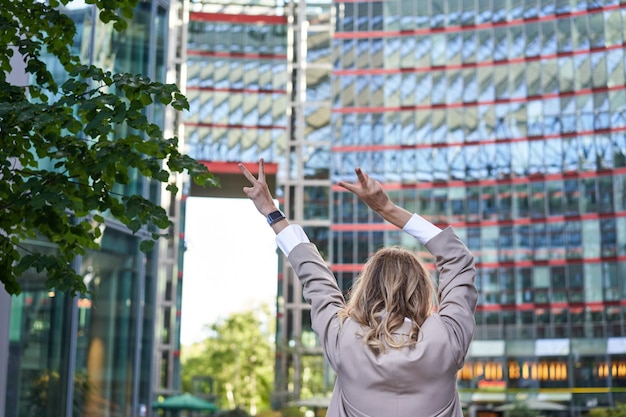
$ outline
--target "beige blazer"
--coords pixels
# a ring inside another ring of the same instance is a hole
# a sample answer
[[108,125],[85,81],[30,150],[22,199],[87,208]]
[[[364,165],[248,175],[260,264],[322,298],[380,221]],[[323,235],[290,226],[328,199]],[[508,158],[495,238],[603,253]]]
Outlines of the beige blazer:
[[[344,307],[345,301],[332,273],[312,243],[301,243],[290,252],[288,259],[303,285],[304,298],[311,304],[312,326],[320,340],[327,359],[338,375],[326,417],[429,417],[440,416],[461,417],[462,412],[457,386],[457,373],[462,366],[475,328],[474,312],[477,300],[477,292],[474,284],[475,276],[474,257],[449,226],[424,245],[435,256],[439,277],[439,309],[423,322],[417,343],[413,348],[391,349],[380,355],[373,354],[357,335],[362,332],[360,326],[350,319],[341,324],[336,313]],[[409,322],[397,332],[407,334]]]

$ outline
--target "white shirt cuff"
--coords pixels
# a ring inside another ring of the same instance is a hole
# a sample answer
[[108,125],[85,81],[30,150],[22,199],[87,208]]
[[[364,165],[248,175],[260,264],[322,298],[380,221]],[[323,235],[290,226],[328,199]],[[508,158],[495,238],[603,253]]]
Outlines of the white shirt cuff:
[[291,224],[285,228],[277,234],[276,238],[276,242],[278,246],[285,255],[285,256],[289,256],[291,250],[301,243],[309,243],[310,241],[307,236],[303,229],[300,225],[296,224]]
[[409,220],[405,225],[402,230],[406,232],[418,240],[423,244],[427,243],[431,239],[441,232],[442,229],[433,224],[419,215],[414,213]]

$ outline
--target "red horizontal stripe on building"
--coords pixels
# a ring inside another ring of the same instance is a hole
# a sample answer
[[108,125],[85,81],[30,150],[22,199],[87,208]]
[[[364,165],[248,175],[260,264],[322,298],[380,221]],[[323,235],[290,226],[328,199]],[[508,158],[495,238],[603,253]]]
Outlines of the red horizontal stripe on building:
[[330,269],[334,272],[352,272],[357,273],[361,271],[363,267],[363,264],[335,264],[330,267]]
[[336,223],[331,225],[331,230],[334,231],[378,231],[393,230],[397,230],[396,226],[386,223],[373,223],[351,224],[342,224]]
[[477,305],[476,310],[477,312],[481,312],[516,311],[527,311],[543,309],[551,310],[560,309],[567,309],[576,312],[581,312],[587,308],[592,311],[601,311],[608,307],[613,307],[618,305],[622,306],[626,306],[626,299],[619,302],[602,302],[558,303],[538,304],[534,303],[514,304],[503,305],[499,304]]
[[[579,178],[591,178],[618,175],[626,174],[626,168],[618,168],[616,169],[599,171],[571,172],[567,172],[548,174],[533,174],[528,176],[497,179],[471,180],[437,181],[418,181],[409,184],[405,183],[386,183],[381,186],[386,190],[426,189],[474,186],[482,186],[516,184],[534,182],[540,182]],[[331,188],[333,192],[350,192],[338,185],[332,185]]]
[[223,22],[235,24],[258,24],[281,25],[287,25],[287,16],[267,15],[235,14],[219,13],[195,12],[191,12],[189,16],[191,21],[216,22]]
[[580,55],[589,55],[624,48],[626,44],[623,43],[614,45],[590,48],[588,49],[562,52],[551,54],[526,57],[520,57],[495,61],[488,61],[472,62],[448,65],[418,67],[412,68],[381,68],[353,69],[333,70],[333,75],[342,76],[377,75],[382,75],[402,73],[418,73],[457,70],[463,69],[507,65],[555,59]]
[[[605,11],[618,10],[622,8],[626,8],[626,4],[619,4],[585,10],[581,10],[564,13],[505,21],[492,23],[490,22],[479,24],[461,26],[461,25],[436,28],[423,28],[407,30],[391,31],[370,31],[348,32],[334,32],[333,39],[353,39],[374,38],[397,37],[420,35],[430,35],[440,33],[449,33],[471,31],[494,28],[523,25],[534,23],[544,22],[604,12]],[[335,0],[335,3],[342,3],[357,2],[362,0],[341,1]]]
[[286,90],[277,90],[255,89],[231,88],[225,88],[203,87],[187,87],[188,92],[190,90],[206,92],[219,92],[232,93],[255,94],[286,94]]
[[271,126],[263,125],[241,125],[209,123],[199,123],[185,122],[184,125],[194,127],[216,128],[233,129],[248,129],[271,130],[284,130],[287,128],[284,126],[279,126],[269,125]]
[[559,266],[570,265],[593,264],[604,262],[622,262],[626,261],[626,256],[611,256],[613,257],[579,258],[561,258],[542,260],[532,259],[534,260],[506,261],[494,262],[486,263],[482,262],[476,263],[476,267],[484,269],[493,269],[509,267],[512,268],[518,268],[522,267],[533,268],[539,266]]
[[272,54],[250,53],[228,52],[208,51],[192,50],[188,50],[187,54],[191,56],[197,56],[210,57],[225,58],[248,59],[254,60],[263,59],[269,59],[286,60],[287,56],[284,54]]
[[344,145],[332,146],[331,148],[334,153],[363,152],[379,152],[391,150],[396,151],[410,149],[421,149],[442,148],[464,146],[476,146],[502,144],[521,142],[531,142],[541,140],[559,139],[568,138],[598,134],[608,134],[626,131],[626,126],[617,128],[601,129],[553,134],[521,137],[515,138],[496,138],[465,142],[452,142],[424,144],[402,145],[398,144],[394,145]]
[[528,307],[525,305],[514,305],[516,304],[508,305],[494,305],[491,304],[487,305],[476,305],[476,312],[507,311],[518,311],[535,310],[536,306],[532,304],[532,307]]
[[[614,212],[612,213],[588,213],[577,215],[567,216],[563,215],[540,218],[533,218],[527,217],[504,220],[496,220],[462,221],[441,221],[431,216],[424,215],[425,218],[441,227],[445,227],[449,225],[458,228],[496,226],[503,226],[562,223],[570,221],[578,221],[599,220],[626,217],[626,212]],[[330,230],[334,232],[351,232],[378,231],[399,230],[395,227],[387,223],[365,223],[361,224],[335,223],[330,226]],[[529,261],[519,261],[499,262],[491,264],[484,264],[485,267],[495,267],[499,265],[513,264],[523,266],[531,266],[545,261],[529,260]],[[544,262],[571,262],[576,261],[573,259],[563,260],[559,259]],[[523,263],[528,262],[528,265]]]
[[[239,169],[238,162],[226,161],[213,161],[199,160],[200,163],[206,166],[211,173],[220,174],[241,174],[241,170]],[[264,164],[264,171],[266,174],[275,175],[278,171],[278,166],[276,163],[266,162]],[[251,162],[253,163],[244,162],[244,164],[252,174],[257,175],[258,173],[258,162]]]
[[485,101],[445,103],[426,105],[419,105],[388,107],[339,107],[331,109],[333,113],[344,114],[384,113],[389,112],[416,111],[426,111],[436,109],[443,109],[469,107],[485,105],[490,106],[499,104],[518,103],[525,103],[533,101],[540,101],[553,98],[569,97],[614,91],[626,90],[626,85],[595,87],[573,91],[559,92],[533,96],[509,98]]

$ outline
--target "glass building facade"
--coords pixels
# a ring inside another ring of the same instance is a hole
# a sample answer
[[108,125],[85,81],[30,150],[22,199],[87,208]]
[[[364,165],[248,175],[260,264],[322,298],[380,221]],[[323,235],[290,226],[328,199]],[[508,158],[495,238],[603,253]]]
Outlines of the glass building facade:
[[[1,344],[8,347],[8,360],[6,366],[6,391],[0,393],[4,407],[0,412],[5,417],[39,416],[43,417],[74,416],[148,416],[155,393],[175,391],[176,378],[171,375],[175,369],[159,353],[177,350],[176,313],[180,300],[176,292],[177,248],[178,236],[173,232],[168,241],[161,241],[149,255],[139,252],[139,241],[148,235],[141,231],[134,235],[124,226],[111,218],[106,218],[100,243],[102,249],[89,252],[75,260],[74,267],[82,275],[93,297],[72,297],[65,293],[46,289],[44,276],[30,270],[21,279],[22,293],[9,299],[2,298],[3,310],[8,310],[7,331],[0,329]],[[69,5],[65,12],[76,22],[77,32],[74,48],[83,61],[113,72],[126,72],[146,75],[154,81],[166,82],[169,1],[140,1],[128,29],[121,34],[115,33],[97,19],[95,5]],[[149,182],[134,173],[131,183],[115,191],[127,195],[138,194],[162,204],[172,215],[176,215],[176,198],[161,192],[160,184]],[[54,252],[56,247],[46,242],[34,240],[25,243],[28,249],[39,252]],[[147,114],[151,121],[164,127],[165,113],[153,107]],[[51,60],[52,73],[61,76],[65,73]],[[170,305],[163,305],[162,300],[171,299]],[[166,262],[172,265],[169,269],[161,268]],[[169,260],[166,255],[168,248],[172,248]]]
[[[293,58],[290,69],[294,82],[284,202],[289,218],[302,223],[325,255],[341,287],[347,291],[367,256],[383,245],[398,244],[417,250],[426,262],[433,263],[423,247],[386,224],[350,194],[333,185],[339,180],[354,180],[354,167],[361,167],[382,183],[395,201],[442,226],[452,225],[477,257],[479,301],[476,314],[477,330],[464,368],[459,374],[459,388],[468,414],[489,416],[499,406],[523,399],[557,403],[565,409],[542,414],[579,416],[592,408],[626,402],[626,108],[625,52],[626,4],[622,1],[542,0],[339,1],[319,3],[298,2],[290,7]],[[284,266],[278,299],[285,303],[276,344],[282,363],[277,369],[277,397],[282,404],[292,399],[328,395],[335,381],[309,325],[308,309],[292,271]]]
[[[290,16],[289,35],[290,62],[289,68],[292,87],[289,104],[290,119],[286,168],[287,175],[280,181],[284,191],[284,211],[288,218],[302,225],[311,240],[315,242],[324,257],[329,258],[331,254],[331,187],[332,105],[333,93],[331,84],[333,65],[332,38],[335,8],[331,1],[306,2],[288,3],[286,13]],[[300,284],[287,262],[283,262],[279,279],[278,294],[279,315],[277,322],[276,352],[275,403],[279,407],[294,400],[318,396],[330,392],[335,381],[328,365],[324,360],[318,342],[310,327],[310,309],[302,297]]]
[[286,109],[288,76],[287,68],[286,17],[276,14],[277,10],[274,2],[270,5],[224,4],[217,2],[195,2],[191,4],[187,34],[187,72],[186,95],[190,103],[190,111],[186,112],[184,121],[187,152],[197,160],[228,162],[246,161],[255,162],[261,157],[270,162],[277,162],[284,158],[287,121]]
[[[625,28],[626,2],[614,0],[444,0],[435,2],[404,0],[290,2],[283,5],[240,2],[192,2],[187,44],[187,95],[193,105],[184,122],[189,152],[198,159],[215,162],[255,161],[260,157],[278,164],[278,195],[287,217],[301,224],[329,262],[341,287],[347,291],[367,256],[383,245],[398,244],[414,248],[429,264],[432,260],[423,248],[374,216],[358,200],[332,184],[353,178],[358,165],[382,182],[395,201],[441,225],[453,225],[476,256],[480,299],[476,314],[477,330],[463,370],[458,374],[462,398],[469,415],[491,415],[498,406],[525,399],[554,402],[565,408],[552,414],[578,416],[592,408],[626,402],[626,131]],[[310,326],[308,305],[302,299],[300,285],[285,263],[278,278],[278,315],[275,404],[281,406],[292,400],[329,395],[335,380]]]
[[[260,156],[265,160],[268,185],[273,188],[281,206],[285,201],[283,186],[286,176],[285,169],[288,153],[287,144],[291,122],[288,107],[293,91],[289,65],[292,53],[288,36],[288,20],[283,8],[274,1],[249,2],[245,1],[198,1],[190,3],[186,45],[186,95],[190,102],[190,111],[185,113],[184,132],[187,154],[206,163],[210,171],[219,178],[222,188],[203,191],[192,185],[185,190],[191,196],[241,198],[241,188],[248,185],[242,178],[236,163],[249,162],[252,172]],[[279,299],[277,306],[278,317],[282,316],[284,308]],[[282,369],[280,354],[276,358],[277,369]],[[198,374],[198,378],[211,376]]]

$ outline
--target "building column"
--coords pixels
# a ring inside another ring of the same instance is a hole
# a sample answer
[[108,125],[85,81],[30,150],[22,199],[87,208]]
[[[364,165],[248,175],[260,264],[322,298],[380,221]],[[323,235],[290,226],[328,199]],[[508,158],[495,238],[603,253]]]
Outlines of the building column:
[[11,296],[2,287],[0,290],[0,415],[4,415],[6,404],[6,397],[7,383],[9,348],[9,333],[11,305]]

